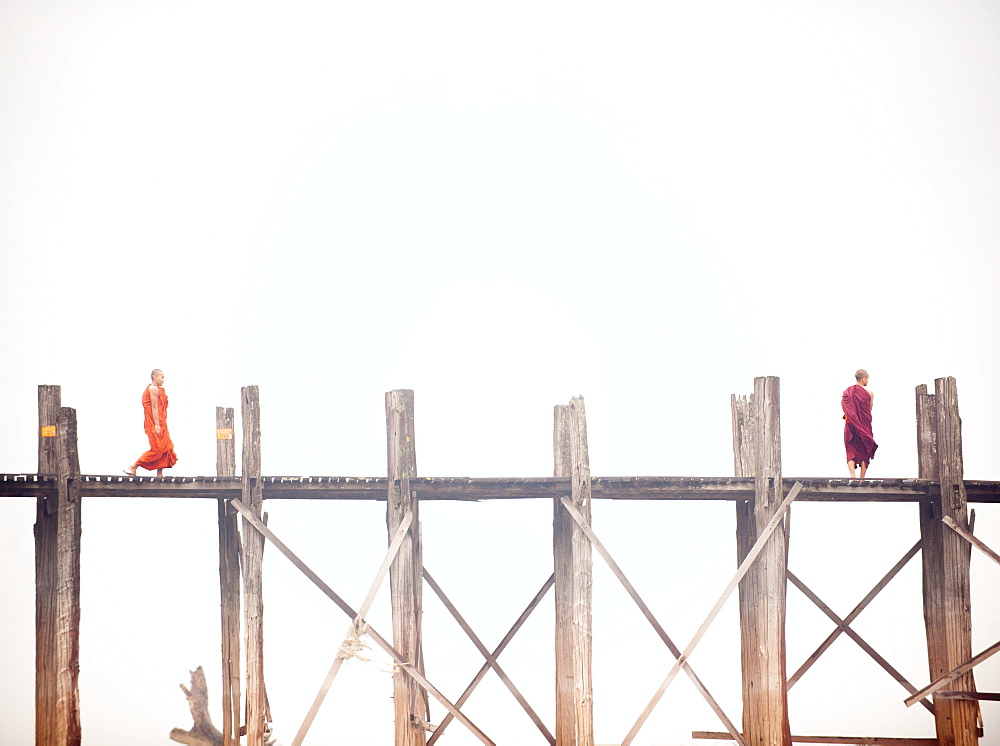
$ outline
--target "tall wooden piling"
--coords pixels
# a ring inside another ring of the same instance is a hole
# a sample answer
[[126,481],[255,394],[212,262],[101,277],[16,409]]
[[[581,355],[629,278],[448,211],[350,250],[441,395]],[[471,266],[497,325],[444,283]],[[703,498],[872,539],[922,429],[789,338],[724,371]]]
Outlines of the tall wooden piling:
[[[223,746],[238,746],[241,721],[240,640],[240,541],[237,512],[229,506],[225,499],[219,497],[218,504],[220,597],[221,615],[221,668],[222,674]],[[234,428],[234,409],[216,407],[217,476],[227,477],[236,476]]]
[[[247,746],[264,746],[266,726],[266,695],[264,683],[262,568],[264,538],[244,517],[242,535],[242,548],[244,591],[244,611],[246,658],[246,710]],[[241,388],[242,427],[243,431],[241,502],[258,518],[262,520],[263,502],[260,480],[261,472],[260,419],[259,394],[257,385]]]
[[[743,675],[743,737],[750,746],[791,745],[787,700],[785,630],[787,557],[787,526],[778,526],[740,584],[741,656]],[[755,495],[753,504],[737,502],[737,556],[741,563],[758,537],[758,527],[766,525],[782,502],[784,495],[781,474],[780,407],[779,379],[775,377],[759,377],[754,379],[754,391],[750,400],[733,397],[734,464],[738,476],[755,476]]]
[[80,471],[77,447],[77,426],[75,409],[60,407],[60,386],[38,386],[39,435],[38,468],[40,474],[56,475],[55,496],[41,496],[37,498],[35,534],[36,565],[36,745],[77,745],[82,741],[79,701],[80,543],[81,534]]
[[[415,440],[414,394],[412,390],[394,390],[385,394],[387,433],[387,525],[389,541],[393,538],[408,511],[412,513],[412,523],[390,568],[390,578],[394,647],[419,671],[423,673],[421,622],[422,606],[422,551],[420,540],[418,502],[410,488],[409,480],[417,475]],[[411,677],[398,669],[393,677],[396,746],[424,746],[426,739],[425,723],[427,719],[426,701],[422,690]]]
[[[592,550],[587,537],[556,496],[554,501],[553,540],[555,586],[556,746],[593,746],[592,629]],[[591,520],[591,484],[584,398],[574,396],[569,405],[557,405],[554,410],[554,476],[571,478],[571,500],[589,524]]]
[[[920,524],[922,540],[924,614],[927,637],[930,681],[935,679],[971,659],[970,558],[968,547],[959,535],[943,526],[942,519],[947,516],[964,528],[968,527],[967,497],[964,483],[961,433],[956,380],[950,377],[935,379],[935,394],[928,394],[926,385],[917,386],[916,393],[918,463],[919,477],[939,481],[940,493],[920,503]],[[977,702],[967,700],[935,698],[934,706],[937,737],[941,746],[971,746],[978,743],[977,726]],[[975,691],[973,676],[969,671],[952,684],[955,691]]]

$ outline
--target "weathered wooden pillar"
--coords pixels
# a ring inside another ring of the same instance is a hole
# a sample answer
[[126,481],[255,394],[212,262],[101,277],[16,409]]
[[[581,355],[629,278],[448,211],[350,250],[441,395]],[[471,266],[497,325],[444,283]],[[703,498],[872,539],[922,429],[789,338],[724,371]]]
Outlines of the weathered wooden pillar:
[[[555,586],[556,746],[593,746],[592,635],[592,554],[589,540],[556,497],[554,503],[553,540]],[[589,523],[591,519],[591,485],[585,409],[583,397],[574,397],[568,405],[557,405],[554,409],[554,476],[571,478],[571,499]]]
[[[758,558],[739,585],[743,682],[743,737],[750,746],[791,745],[787,700],[785,630],[787,555],[787,526],[778,526]],[[754,379],[754,391],[750,399],[733,397],[732,402],[735,476],[755,476],[755,498],[752,503],[737,503],[737,562],[742,562],[756,541],[759,527],[767,524],[784,498],[781,474],[779,378],[775,377],[759,377]]]
[[[389,542],[397,531],[407,511],[411,511],[413,516],[411,527],[390,567],[390,578],[393,633],[393,646],[422,673],[423,667],[421,625],[422,603],[422,550],[420,541],[418,501],[409,487],[409,480],[417,475],[415,443],[414,395],[412,390],[394,390],[385,394],[387,433],[387,468],[388,472],[387,523]],[[414,680],[403,671],[397,670],[393,677],[395,728],[395,746],[424,746],[426,739],[425,725],[427,718],[426,701],[423,693]]]
[[[916,387],[916,404],[919,478],[939,480],[940,494],[920,503],[923,573],[923,597],[930,680],[934,680],[971,658],[970,559],[968,547],[960,536],[943,525],[942,518],[949,515],[959,526],[968,528],[968,514],[963,472],[961,429],[955,378],[935,379],[935,395],[928,394],[926,385]],[[978,744],[977,703],[973,701],[935,698],[934,706],[937,737],[941,746],[967,746]],[[975,691],[973,676],[970,672],[959,677],[950,688],[959,691]]]
[[[242,535],[242,547],[244,594],[244,611],[246,659],[246,710],[247,746],[264,746],[266,727],[266,696],[264,682],[263,637],[262,560],[265,539],[244,517]],[[258,518],[262,520],[262,501],[259,391],[257,386],[248,386],[241,389],[242,427],[243,433],[241,502]]]
[[56,494],[38,498],[35,531],[36,563],[36,745],[52,746],[77,745],[81,742],[78,680],[79,674],[80,568],[81,514],[76,414],[74,409],[60,407],[60,386],[39,386],[38,395],[39,426],[38,473],[56,475]]
[[[219,498],[218,503],[220,598],[221,612],[221,668],[222,672],[223,746],[239,746],[241,718],[240,644],[240,540],[237,511],[230,507],[225,499]],[[236,475],[234,430],[234,409],[216,407],[217,476],[231,477]]]

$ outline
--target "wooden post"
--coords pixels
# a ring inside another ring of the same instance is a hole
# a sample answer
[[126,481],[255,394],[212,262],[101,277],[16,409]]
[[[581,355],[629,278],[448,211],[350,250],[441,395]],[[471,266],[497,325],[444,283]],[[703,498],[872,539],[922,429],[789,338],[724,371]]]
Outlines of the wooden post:
[[[422,599],[422,550],[420,540],[418,502],[409,486],[409,480],[417,475],[415,443],[414,395],[412,390],[394,390],[385,394],[387,433],[387,468],[388,472],[387,513],[388,538],[390,542],[408,511],[412,512],[412,524],[390,568],[390,578],[393,632],[393,647],[423,674],[421,627]],[[393,674],[395,730],[395,746],[424,746],[426,738],[425,724],[427,717],[424,695],[414,680],[401,670]]]
[[[785,630],[787,558],[787,524],[775,530],[740,585],[740,599],[743,682],[743,736],[750,746],[791,745],[787,699]],[[734,463],[743,476],[755,476],[755,499],[752,507],[737,505],[738,557],[744,557],[757,539],[758,529],[770,521],[784,497],[781,473],[780,430],[780,391],[778,377],[759,377],[754,379],[754,392],[750,401],[733,399],[734,441]]]
[[[225,499],[219,498],[218,503],[220,596],[221,600],[221,666],[222,672],[223,746],[239,746],[241,718],[240,644],[240,539],[238,523],[238,513],[230,507]],[[217,475],[227,477],[236,476],[234,428],[234,409],[216,407]]]
[[39,420],[39,473],[54,474],[56,478],[56,496],[38,498],[37,521],[35,528],[36,554],[36,744],[77,746],[81,741],[79,698],[80,550],[81,514],[76,411],[70,408],[60,407],[60,386],[39,386],[38,398]]
[[[753,684],[758,678],[757,665],[760,647],[757,635],[758,629],[753,614],[757,589],[755,582],[758,576],[749,572],[739,583],[739,609],[740,615],[742,688],[744,711],[744,731],[747,730],[747,714],[750,710]],[[734,465],[734,477],[754,477],[756,431],[752,395],[739,397],[732,395],[731,400]],[[736,522],[737,566],[741,564],[753,547],[758,535],[754,511],[754,500],[741,501],[735,501]]]
[[[592,634],[592,556],[590,543],[583,531],[562,505],[559,498],[555,498],[553,530],[555,593],[556,719],[556,746],[593,746]],[[554,410],[554,476],[571,478],[571,501],[587,521],[591,521],[591,486],[585,408],[582,397],[574,397],[569,404],[556,406]]]
[[[959,535],[943,526],[942,520],[947,515],[959,526],[968,527],[968,514],[963,472],[961,429],[955,378],[935,379],[935,394],[929,395],[924,384],[916,388],[916,402],[919,478],[939,480],[940,494],[920,504],[920,521],[922,540],[924,609],[930,679],[934,680],[972,658],[969,566],[970,558],[968,548]],[[978,743],[977,702],[936,697],[934,704],[937,739],[944,746],[970,746]],[[968,672],[956,680],[955,690],[975,691],[972,673]]]
[[[244,517],[242,536],[243,575],[244,583],[244,611],[246,646],[246,712],[247,746],[264,746],[266,727],[266,697],[264,683],[263,636],[262,559],[265,538],[251,526]],[[242,461],[242,492],[241,501],[257,518],[262,518],[262,489],[260,484],[261,466],[259,391],[257,385],[241,388],[243,442]]]

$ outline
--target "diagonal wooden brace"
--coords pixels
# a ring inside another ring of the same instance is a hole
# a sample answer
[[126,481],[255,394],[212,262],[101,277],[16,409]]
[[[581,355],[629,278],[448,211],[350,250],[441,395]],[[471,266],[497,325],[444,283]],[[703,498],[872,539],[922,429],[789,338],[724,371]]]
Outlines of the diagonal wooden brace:
[[623,740],[621,746],[629,746],[656,705],[704,635],[734,590],[761,553],[771,536],[783,520],[785,513],[802,489],[802,483],[797,481],[780,504],[739,567],[736,573],[705,620],[681,655],[673,666],[646,708]]
[[[679,659],[681,652],[668,635],[615,561],[582,515],[569,498],[564,497],[561,502],[571,516],[577,523],[637,605],[645,617],[675,658]],[[682,668],[719,718],[733,739],[741,746],[747,746],[739,731],[726,715],[721,707],[707,689],[686,661]]]
[[942,688],[948,683],[952,681],[1000,651],[1000,640],[966,662],[940,677],[905,700],[904,704],[908,707],[930,695]]
[[[448,700],[387,641],[369,625],[367,632],[370,638],[392,657],[398,667],[405,672],[423,689],[436,699],[474,734],[481,742],[490,746],[497,745]],[[358,613],[304,563],[272,532],[251,513],[242,502],[235,498],[230,502],[248,521],[253,527],[267,539],[318,587],[326,595],[353,620],[358,619]]]

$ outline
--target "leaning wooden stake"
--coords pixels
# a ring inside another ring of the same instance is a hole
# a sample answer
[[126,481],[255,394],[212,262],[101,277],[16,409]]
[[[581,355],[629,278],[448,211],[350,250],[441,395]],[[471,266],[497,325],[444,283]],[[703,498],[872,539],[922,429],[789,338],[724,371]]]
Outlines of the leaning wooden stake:
[[[246,647],[246,746],[264,746],[266,734],[266,696],[264,684],[263,638],[262,560],[265,538],[251,527],[244,517],[242,536],[242,548],[244,591],[244,612]],[[257,386],[248,386],[241,389],[243,441],[242,470],[242,501],[255,517],[261,518],[263,505],[261,484],[259,391]]]
[[[393,628],[393,646],[418,671],[423,674],[421,633],[422,593],[422,551],[420,543],[418,502],[409,486],[409,480],[417,475],[415,444],[414,399],[413,390],[394,390],[385,394],[387,432],[388,485],[387,504],[387,527],[390,542],[408,512],[413,516],[413,521],[391,566],[390,579]],[[396,746],[424,746],[426,738],[425,724],[428,718],[423,691],[413,678],[398,670],[393,677]]]
[[36,549],[36,744],[63,746],[81,744],[79,699],[80,552],[81,513],[76,411],[70,408],[60,407],[60,388],[56,386],[39,386],[39,473],[56,474],[56,497],[39,498],[35,531]]
[[[955,378],[935,379],[935,394],[929,395],[925,385],[917,386],[916,399],[919,477],[939,480],[940,494],[920,504],[924,575],[923,579],[924,607],[930,678],[935,681],[971,658],[971,625],[969,569],[970,549],[961,537],[943,526],[942,519],[948,515],[959,526],[968,527],[967,503],[963,474],[961,430]],[[941,699],[934,702],[936,729],[939,743],[948,746],[971,746],[978,743],[977,726],[978,707],[976,701]],[[958,678],[955,688],[964,691],[976,691],[971,671]]]
[[[222,700],[223,720],[222,737],[224,746],[239,746],[241,719],[240,642],[240,540],[237,514],[222,497],[218,501],[220,593],[221,601],[221,638]],[[217,475],[225,477],[235,476],[234,409],[216,407]]]
[[[553,537],[555,574],[556,731],[556,746],[591,746],[593,742],[592,626],[592,555],[590,541],[556,497],[554,501]],[[568,476],[571,480],[571,501],[589,524],[591,520],[591,486],[585,410],[583,397],[573,397],[568,405],[556,406],[554,412],[554,436],[555,476]]]

